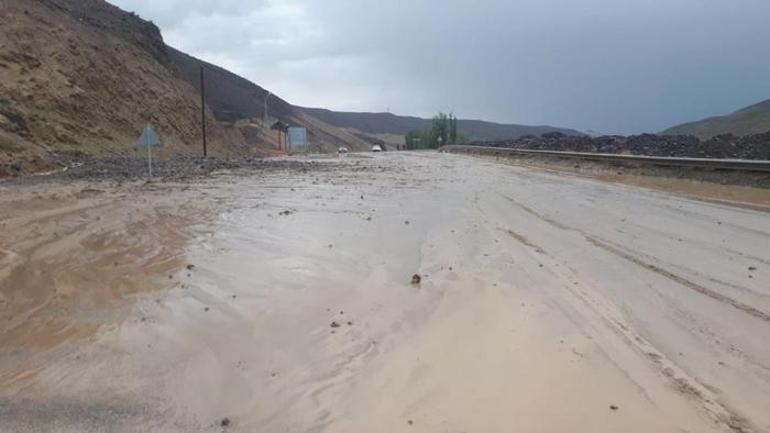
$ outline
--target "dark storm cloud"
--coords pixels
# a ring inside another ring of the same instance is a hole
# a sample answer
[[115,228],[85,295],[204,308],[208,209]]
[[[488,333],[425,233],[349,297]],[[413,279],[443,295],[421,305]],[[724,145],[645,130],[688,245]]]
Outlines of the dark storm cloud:
[[460,116],[516,123],[547,124],[622,133],[656,131],[681,122],[721,113],[770,97],[770,25],[770,2],[763,0],[555,0],[485,1],[273,0],[251,1],[113,0],[115,4],[158,22],[169,44],[240,73],[294,103],[343,110],[390,111],[406,114],[430,115],[439,110],[455,110]]

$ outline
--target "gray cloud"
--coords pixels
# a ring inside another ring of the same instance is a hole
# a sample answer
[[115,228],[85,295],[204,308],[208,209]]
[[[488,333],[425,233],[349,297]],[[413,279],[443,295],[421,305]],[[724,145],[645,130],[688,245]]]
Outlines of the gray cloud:
[[624,133],[659,130],[674,124],[724,112],[770,97],[770,57],[765,42],[770,39],[770,2],[763,0],[512,0],[485,1],[275,0],[250,1],[112,0],[115,4],[158,22],[169,44],[237,72],[294,103],[342,110],[391,111],[402,114],[430,115],[439,110],[453,110],[462,116],[515,123],[546,124]]

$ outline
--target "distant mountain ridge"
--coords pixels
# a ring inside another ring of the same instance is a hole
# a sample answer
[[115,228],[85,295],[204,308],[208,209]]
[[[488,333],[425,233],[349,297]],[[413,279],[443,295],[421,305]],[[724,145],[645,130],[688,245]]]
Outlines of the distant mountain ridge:
[[[296,107],[312,116],[332,125],[345,128],[350,128],[371,134],[405,134],[411,130],[430,126],[432,120],[411,116],[401,116],[390,113],[352,112],[343,112],[317,108]],[[540,135],[551,132],[558,132],[568,135],[585,135],[577,130],[547,126],[533,126],[513,124],[503,124],[478,120],[459,119],[458,124],[458,132],[470,139],[479,140],[490,140],[516,138],[528,135]]]
[[708,139],[715,136],[726,134],[732,134],[738,136],[743,136],[755,134],[759,134],[770,131],[770,100],[764,101],[736,111],[728,115],[712,117],[697,121],[687,123],[670,128],[662,132],[663,135],[693,135],[703,139]]

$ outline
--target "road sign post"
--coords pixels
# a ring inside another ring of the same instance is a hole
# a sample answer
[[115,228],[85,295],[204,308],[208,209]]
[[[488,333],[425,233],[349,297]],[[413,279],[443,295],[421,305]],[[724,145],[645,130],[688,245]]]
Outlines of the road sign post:
[[148,145],[147,147],[148,155],[148,177],[152,178],[152,163],[151,146]]
[[147,123],[144,128],[142,133],[137,141],[137,145],[141,146],[145,146],[147,148],[148,162],[148,172],[150,179],[152,176],[152,153],[151,149],[155,146],[161,146],[160,138],[149,123]]

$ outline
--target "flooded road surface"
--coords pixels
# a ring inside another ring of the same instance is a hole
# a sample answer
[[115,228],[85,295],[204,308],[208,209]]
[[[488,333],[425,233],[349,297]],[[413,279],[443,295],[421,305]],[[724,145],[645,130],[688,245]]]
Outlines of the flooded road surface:
[[[565,176],[463,156],[428,153],[403,153],[318,160],[321,167],[255,175],[232,174],[167,192],[143,190],[103,204],[111,213],[130,205],[134,217],[109,228],[112,237],[82,238],[76,246],[46,253],[51,263],[81,263],[69,285],[71,291],[88,284],[88,299],[118,283],[153,286],[151,291],[127,289],[122,307],[90,309],[88,302],[55,314],[65,334],[90,311],[88,332],[59,335],[47,343],[31,344],[22,318],[6,319],[0,358],[0,431],[5,432],[667,432],[769,432],[770,421],[770,213],[689,199],[645,189]],[[43,262],[31,252],[24,260],[15,245],[3,245],[1,280],[5,315],[16,299],[48,280],[20,278],[18,267]],[[121,260],[120,250],[133,256],[131,272],[118,280],[108,262]],[[63,216],[36,223],[43,234]],[[103,260],[97,257],[105,249],[116,255]],[[139,239],[124,249],[121,239]],[[422,276],[420,284],[410,284],[414,273]]]

